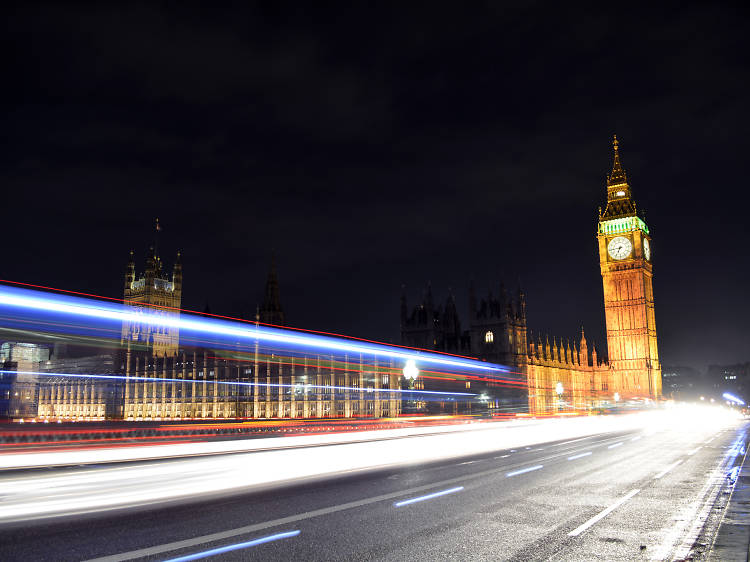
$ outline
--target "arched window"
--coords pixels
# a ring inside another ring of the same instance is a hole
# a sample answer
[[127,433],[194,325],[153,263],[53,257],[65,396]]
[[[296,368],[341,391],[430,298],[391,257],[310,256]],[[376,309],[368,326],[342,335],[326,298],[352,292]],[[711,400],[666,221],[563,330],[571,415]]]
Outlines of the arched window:
[[485,343],[493,343],[494,341],[494,335],[492,331],[487,331],[485,335]]

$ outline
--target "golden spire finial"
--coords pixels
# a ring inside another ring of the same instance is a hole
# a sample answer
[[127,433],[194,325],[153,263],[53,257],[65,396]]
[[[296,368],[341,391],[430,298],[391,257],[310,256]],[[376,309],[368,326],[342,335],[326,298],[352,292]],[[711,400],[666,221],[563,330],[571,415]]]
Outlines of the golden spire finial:
[[614,151],[613,166],[611,174],[608,176],[607,181],[608,186],[625,183],[627,182],[626,174],[621,165],[619,155],[619,142],[617,139],[616,135],[613,135],[613,145]]

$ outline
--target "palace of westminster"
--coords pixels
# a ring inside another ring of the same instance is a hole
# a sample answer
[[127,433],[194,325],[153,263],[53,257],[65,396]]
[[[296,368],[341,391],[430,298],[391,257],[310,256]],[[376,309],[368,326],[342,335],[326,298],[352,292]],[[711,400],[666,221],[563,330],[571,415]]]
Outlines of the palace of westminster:
[[[442,411],[427,403],[407,404],[399,394],[388,389],[402,389],[405,382],[398,365],[342,361],[319,355],[290,358],[257,349],[243,354],[207,349],[181,340],[177,328],[124,323],[117,352],[70,359],[33,344],[6,342],[0,346],[0,362],[5,373],[13,368],[19,373],[0,401],[0,416],[18,418],[95,420],[99,419],[160,420],[261,418],[393,417],[405,411],[472,413],[471,402],[442,404]],[[613,168],[607,179],[607,202],[597,221],[598,255],[603,282],[608,360],[589,347],[583,331],[579,342],[533,337],[526,323],[526,297],[520,289],[510,297],[502,287],[497,297],[477,298],[472,285],[469,296],[469,329],[462,329],[452,294],[443,306],[435,306],[429,289],[420,305],[410,309],[401,297],[401,345],[471,357],[508,367],[523,383],[514,388],[491,382],[453,381],[453,388],[485,396],[485,409],[538,415],[562,411],[587,411],[620,400],[642,399],[658,400],[661,396],[661,371],[657,348],[649,229],[637,211],[615,139]],[[178,315],[182,298],[182,265],[178,253],[170,275],[166,273],[162,260],[152,247],[146,259],[144,273],[137,275],[132,251],[124,276],[124,300],[128,306],[149,308],[165,315]],[[256,322],[277,326],[285,325],[276,270],[273,263],[266,284],[263,303],[256,312]],[[450,386],[419,378],[413,388],[449,390]],[[116,384],[82,374],[110,375],[122,381]],[[57,373],[48,377],[22,377],[22,371]]]

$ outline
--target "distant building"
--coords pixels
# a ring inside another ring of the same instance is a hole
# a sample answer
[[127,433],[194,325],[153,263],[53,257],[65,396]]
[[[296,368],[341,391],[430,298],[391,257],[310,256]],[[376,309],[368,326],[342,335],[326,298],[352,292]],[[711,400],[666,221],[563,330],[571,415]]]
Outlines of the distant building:
[[724,392],[728,392],[742,399],[747,403],[750,403],[750,362],[728,365],[709,365],[707,372],[707,382],[716,396],[721,396]]
[[692,367],[686,366],[663,365],[662,370],[663,393],[665,397],[677,400],[696,400],[706,394],[707,388],[705,379],[700,371]]

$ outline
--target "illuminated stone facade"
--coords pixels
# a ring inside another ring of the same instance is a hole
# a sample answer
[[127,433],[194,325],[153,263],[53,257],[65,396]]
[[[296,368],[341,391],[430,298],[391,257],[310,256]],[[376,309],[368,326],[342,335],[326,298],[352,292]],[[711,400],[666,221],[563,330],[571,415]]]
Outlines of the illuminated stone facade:
[[254,418],[326,418],[387,417],[399,415],[401,407],[400,393],[388,391],[400,389],[400,371],[393,365],[368,362],[359,357],[343,361],[332,361],[330,357],[319,356],[289,357],[260,354],[216,354],[204,351],[184,352],[175,357],[132,354],[127,367],[128,378],[124,392],[124,419],[137,421],[146,420]]
[[[377,418],[397,416],[401,411],[401,365],[380,362],[373,356],[351,356],[341,361],[325,355],[282,356],[266,352],[260,347],[235,351],[198,349],[181,346],[177,329],[156,329],[136,323],[125,323],[122,328],[121,349],[113,355],[97,356],[49,362],[43,370],[55,374],[40,381],[37,418],[48,420],[81,420],[122,419],[136,421],[216,419],[307,418]],[[159,314],[177,315],[180,303],[182,274],[179,255],[169,282],[162,273],[161,261],[152,249],[146,261],[145,274],[137,280],[132,256],[127,268],[125,279],[125,302],[131,306],[147,307]],[[272,263],[258,319],[277,324],[284,322],[277,276]],[[79,374],[105,375],[88,377]]]
[[[178,252],[170,279],[163,271],[162,261],[152,246],[147,256],[144,273],[137,278],[132,250],[126,270],[124,288],[124,299],[126,304],[138,310],[148,308],[152,314],[162,315],[166,318],[179,316],[179,309],[181,305],[182,285],[182,269],[180,256]],[[179,331],[177,327],[165,325],[156,326],[134,322],[123,323],[121,340],[123,344],[131,342],[132,347],[149,351],[157,356],[171,356],[177,353],[179,348]]]
[[626,174],[620,163],[618,142],[615,136],[613,169],[607,180],[607,203],[604,213],[600,210],[598,234],[599,258],[603,280],[605,312],[609,361],[613,372],[613,389],[624,398],[659,398],[662,393],[661,367],[659,363],[654,305],[651,239],[647,225],[638,215]]

